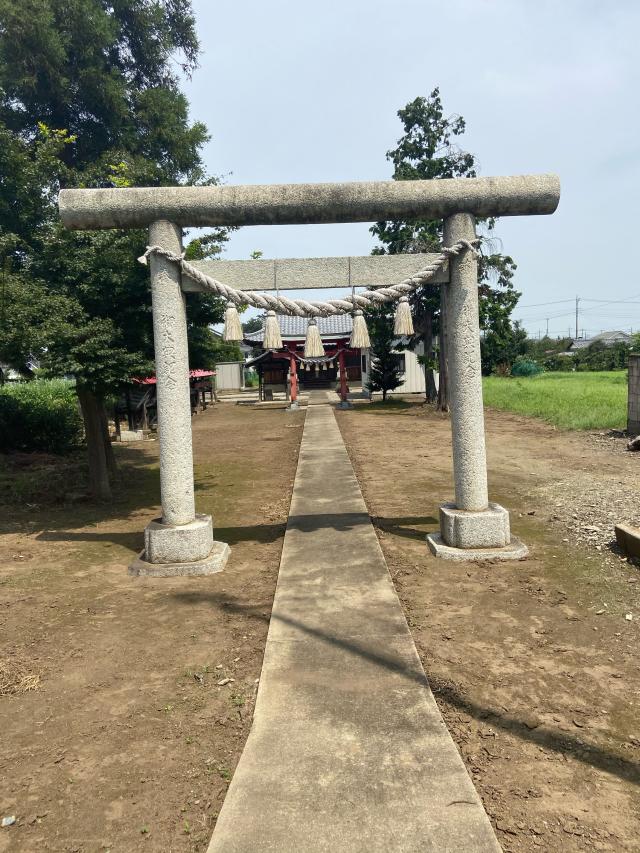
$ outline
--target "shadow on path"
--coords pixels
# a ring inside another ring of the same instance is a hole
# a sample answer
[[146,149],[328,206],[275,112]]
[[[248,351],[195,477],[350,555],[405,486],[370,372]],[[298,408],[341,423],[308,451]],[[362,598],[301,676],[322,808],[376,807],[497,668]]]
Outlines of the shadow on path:
[[[570,734],[553,730],[542,725],[531,730],[524,721],[513,715],[505,714],[471,701],[462,695],[454,684],[434,679],[427,680],[421,668],[411,667],[396,657],[373,652],[363,644],[350,640],[346,640],[287,616],[272,613],[272,618],[282,622],[322,641],[346,650],[379,666],[397,673],[426,687],[430,684],[434,694],[439,698],[478,720],[487,721],[517,737],[561,754],[568,753],[577,761],[609,773],[633,784],[640,785],[640,764],[617,755],[595,744],[589,743]],[[264,606],[251,603],[245,604],[223,593],[177,592],[171,595],[177,603],[187,606],[206,603],[217,609],[223,609],[265,622],[269,622],[269,616],[264,613]]]

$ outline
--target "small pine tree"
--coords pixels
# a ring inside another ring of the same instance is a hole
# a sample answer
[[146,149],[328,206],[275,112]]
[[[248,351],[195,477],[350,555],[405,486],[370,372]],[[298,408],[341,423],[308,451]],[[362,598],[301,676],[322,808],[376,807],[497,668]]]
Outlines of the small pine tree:
[[366,312],[366,317],[371,343],[371,364],[369,377],[367,385],[369,391],[381,391],[384,402],[388,392],[394,390],[402,384],[403,374],[400,369],[398,356],[395,350],[396,338],[393,331],[393,315],[387,306],[382,305],[373,307]]

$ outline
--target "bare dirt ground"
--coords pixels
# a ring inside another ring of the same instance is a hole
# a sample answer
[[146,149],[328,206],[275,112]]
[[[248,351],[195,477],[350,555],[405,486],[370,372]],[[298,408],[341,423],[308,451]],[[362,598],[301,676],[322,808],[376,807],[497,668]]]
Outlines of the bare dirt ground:
[[336,414],[434,694],[487,809],[505,851],[640,851],[640,571],[610,548],[615,520],[640,523],[640,454],[625,453],[623,442],[559,431],[543,423],[504,413],[487,414],[490,495],[511,510],[512,528],[530,547],[531,557],[522,563],[455,564],[434,559],[427,551],[424,533],[437,529],[438,504],[452,498],[450,428],[447,418],[420,406],[386,410],[364,404],[353,410]]
[[157,441],[118,449],[126,481],[115,505],[107,509],[76,501],[79,483],[69,483],[71,503],[55,506],[37,505],[0,508],[0,653],[0,817],[16,816],[16,824],[0,830],[0,851],[75,851],[201,851],[206,849],[226,789],[247,736],[260,668],[305,414],[252,410],[223,403],[193,419],[198,510],[213,514],[218,537],[232,545],[232,556],[225,572],[204,578],[132,579],[126,567],[141,547],[145,523],[158,515]]

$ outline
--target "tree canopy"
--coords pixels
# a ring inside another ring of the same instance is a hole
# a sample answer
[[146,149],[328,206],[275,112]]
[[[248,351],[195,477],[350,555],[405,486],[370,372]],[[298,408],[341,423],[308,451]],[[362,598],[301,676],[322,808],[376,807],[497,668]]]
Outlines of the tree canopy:
[[[45,375],[72,375],[77,381],[89,443],[93,440],[85,405],[93,405],[104,422],[103,399],[133,377],[152,372],[153,345],[148,271],[135,261],[148,242],[145,231],[68,232],[59,223],[56,204],[60,187],[136,186],[215,183],[205,172],[200,150],[209,137],[203,123],[189,120],[188,103],[179,86],[178,67],[188,74],[196,67],[199,48],[190,0],[23,0],[0,0],[0,195],[0,259],[5,278],[1,298],[0,361],[19,366],[29,351],[40,358]],[[215,359],[217,343],[207,326],[223,319],[222,301],[205,294],[189,294],[188,307],[192,366],[209,367]],[[227,238],[225,229],[218,229],[188,246],[190,257],[216,256]]]
[[[428,97],[419,96],[397,112],[404,131],[395,148],[388,151],[386,157],[393,165],[393,180],[418,180],[477,176],[476,156],[461,149],[456,140],[466,131],[465,119],[459,115],[445,115],[439,88],[435,87]],[[483,365],[490,372],[497,358],[507,358],[510,353],[509,347],[503,345],[513,330],[509,319],[520,295],[512,285],[516,265],[511,257],[492,251],[492,239],[485,240],[485,251],[479,264],[480,308],[480,323],[485,332],[484,340],[491,342],[484,355]],[[437,251],[442,244],[442,219],[380,221],[371,227],[371,232],[381,243],[373,249],[373,254],[430,252]],[[415,292],[411,298],[416,333],[411,343],[414,347],[422,341],[425,353],[422,360],[426,367],[428,399],[435,399],[433,372],[436,362],[433,340],[440,332],[441,310],[440,286],[426,285]],[[440,349],[440,368],[441,392],[446,388],[445,366]],[[493,231],[495,220],[486,220],[482,224],[489,236]],[[447,405],[446,394],[441,394],[439,403],[444,409]]]
[[369,306],[366,312],[366,318],[371,342],[369,379],[368,380],[368,391],[382,391],[383,402],[387,397],[387,393],[396,389],[403,383],[403,373],[400,368],[399,355],[396,350],[397,338],[394,332],[393,308],[387,304]]

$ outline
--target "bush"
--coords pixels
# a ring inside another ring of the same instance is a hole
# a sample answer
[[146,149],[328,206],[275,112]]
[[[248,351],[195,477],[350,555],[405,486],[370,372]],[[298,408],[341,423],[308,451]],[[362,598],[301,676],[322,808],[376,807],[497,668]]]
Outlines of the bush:
[[511,369],[511,375],[518,377],[526,377],[535,376],[542,372],[542,369],[537,362],[525,356],[519,356],[514,362]]
[[71,383],[63,380],[38,380],[30,382],[11,383],[0,388],[0,452],[21,451],[31,452],[35,451],[59,454],[67,453],[81,443],[83,436],[82,421],[74,388]]

